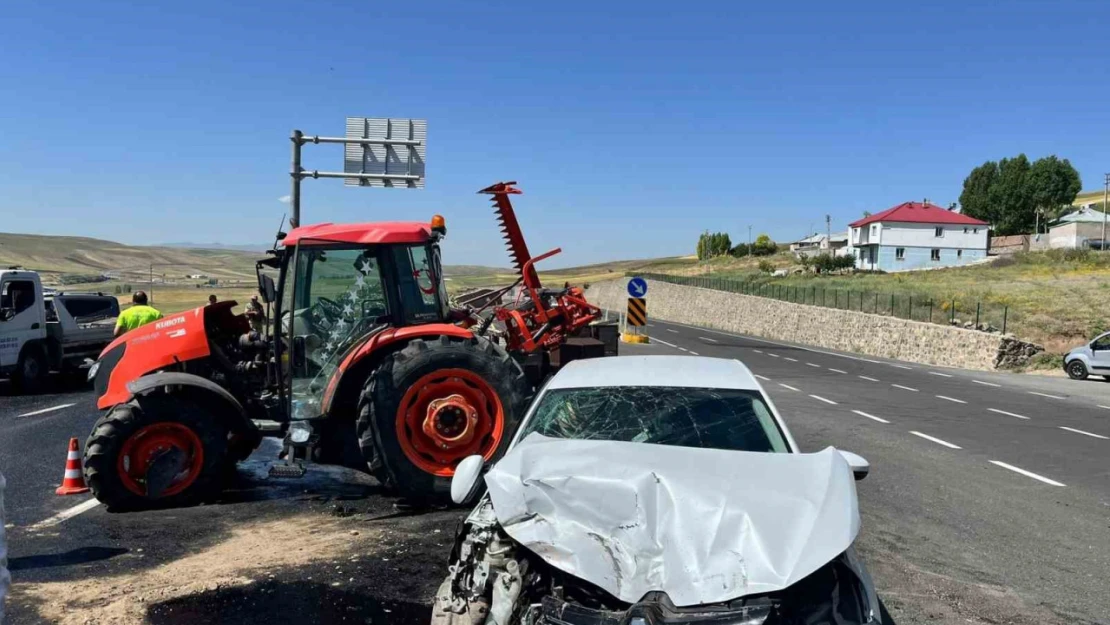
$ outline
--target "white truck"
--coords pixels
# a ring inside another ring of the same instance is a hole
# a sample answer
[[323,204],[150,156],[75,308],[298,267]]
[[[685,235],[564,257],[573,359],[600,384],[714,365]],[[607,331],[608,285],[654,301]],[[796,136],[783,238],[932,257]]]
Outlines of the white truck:
[[100,293],[84,293],[44,292],[39,274],[33,271],[0,269],[0,377],[10,377],[17,387],[27,393],[41,390],[49,371],[65,372],[80,369],[96,359],[100,353],[113,339],[115,321],[119,314],[118,300],[113,296]]

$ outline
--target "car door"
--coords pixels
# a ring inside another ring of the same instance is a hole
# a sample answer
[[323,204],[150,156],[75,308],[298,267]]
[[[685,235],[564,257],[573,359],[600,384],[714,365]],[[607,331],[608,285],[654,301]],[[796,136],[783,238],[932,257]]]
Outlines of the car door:
[[1092,373],[1097,372],[1104,372],[1110,369],[1110,332],[1100,336],[1090,343],[1090,347],[1092,356],[1090,361]]
[[8,367],[17,364],[21,348],[28,341],[41,338],[45,332],[43,309],[35,280],[22,277],[5,277],[0,284],[0,309],[11,310],[15,315],[6,321],[0,321],[0,367]]

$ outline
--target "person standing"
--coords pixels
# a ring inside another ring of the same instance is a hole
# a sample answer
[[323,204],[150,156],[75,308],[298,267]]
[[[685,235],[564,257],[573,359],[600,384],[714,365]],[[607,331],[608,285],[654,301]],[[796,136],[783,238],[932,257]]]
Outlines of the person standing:
[[265,323],[266,319],[264,310],[257,295],[252,295],[251,299],[247,306],[245,313],[253,331],[257,332],[261,336],[265,336]]
[[121,312],[117,320],[114,336],[118,337],[129,331],[151,322],[162,318],[162,314],[156,309],[148,305],[147,294],[141,290],[134,293],[132,299],[133,305],[125,311]]
[[217,303],[217,296],[214,294],[210,294],[208,298],[208,305],[213,305]]

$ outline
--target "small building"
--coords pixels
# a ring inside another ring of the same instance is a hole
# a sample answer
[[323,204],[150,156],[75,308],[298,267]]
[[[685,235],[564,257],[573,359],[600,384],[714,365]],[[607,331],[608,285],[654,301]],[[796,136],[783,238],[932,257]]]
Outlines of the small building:
[[856,221],[850,224],[850,245],[858,269],[898,271],[965,265],[987,257],[989,223],[929,203],[907,202]]
[[1086,206],[1076,211],[1063,216],[1054,224],[1050,226],[1048,236],[1048,247],[1053,248],[1082,249],[1089,247],[1089,241],[1101,241],[1103,234],[1104,213]]
[[830,237],[826,234],[818,233],[790,244],[790,250],[797,256],[814,255],[822,253],[829,253],[840,256],[847,252],[848,244],[848,232],[835,233]]

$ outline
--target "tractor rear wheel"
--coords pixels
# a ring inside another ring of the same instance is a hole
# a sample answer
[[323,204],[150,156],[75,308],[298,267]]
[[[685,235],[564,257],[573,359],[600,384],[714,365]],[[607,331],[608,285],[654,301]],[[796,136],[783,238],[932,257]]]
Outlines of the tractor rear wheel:
[[134,509],[155,506],[176,506],[194,503],[209,495],[219,487],[228,461],[228,429],[219,418],[195,403],[178,397],[151,395],[133,399],[129,402],[115,406],[98,420],[85,446],[84,467],[86,481],[96,498],[111,509]]
[[435,339],[417,339],[384,359],[366,381],[359,403],[357,430],[360,446],[373,474],[398,494],[415,501],[436,502],[449,498],[450,480],[459,461],[471,455],[479,455],[493,461],[503,454],[516,430],[531,394],[531,388],[520,365],[502,348],[483,338],[460,339],[442,336]]

